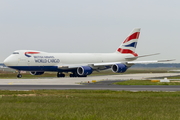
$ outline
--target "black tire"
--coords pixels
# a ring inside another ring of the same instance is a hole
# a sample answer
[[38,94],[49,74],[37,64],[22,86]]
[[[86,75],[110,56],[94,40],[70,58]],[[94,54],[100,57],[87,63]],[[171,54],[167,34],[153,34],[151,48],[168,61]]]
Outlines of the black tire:
[[87,75],[80,75],[77,77],[87,77]]
[[57,73],[57,77],[60,77],[60,73]]
[[75,77],[75,75],[73,74],[68,75],[71,77]]
[[17,78],[22,78],[22,76],[23,75],[19,74],[18,73]]
[[58,72],[57,75],[57,77],[65,77],[65,74],[62,74]]
[[62,77],[65,77],[65,74],[61,74]]

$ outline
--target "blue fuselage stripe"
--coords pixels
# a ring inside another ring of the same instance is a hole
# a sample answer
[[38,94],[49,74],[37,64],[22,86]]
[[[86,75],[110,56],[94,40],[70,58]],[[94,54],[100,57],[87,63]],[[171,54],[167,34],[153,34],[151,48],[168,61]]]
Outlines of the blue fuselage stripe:
[[[59,72],[72,72],[76,71],[76,68],[68,69],[60,69],[56,66],[7,66],[10,68],[15,69],[21,71],[38,71],[36,72],[40,71],[40,72],[44,71]],[[107,66],[103,69],[101,70],[103,70],[111,68],[110,66]]]
[[57,66],[7,66],[9,67],[17,70],[30,71],[61,71],[60,68],[59,70]]

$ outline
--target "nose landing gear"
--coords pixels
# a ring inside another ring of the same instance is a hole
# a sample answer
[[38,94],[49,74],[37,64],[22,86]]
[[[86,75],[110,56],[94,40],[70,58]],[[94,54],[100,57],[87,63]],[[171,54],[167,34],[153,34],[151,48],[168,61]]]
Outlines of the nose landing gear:
[[22,76],[22,74],[20,74],[20,71],[18,71],[17,78],[21,78]]

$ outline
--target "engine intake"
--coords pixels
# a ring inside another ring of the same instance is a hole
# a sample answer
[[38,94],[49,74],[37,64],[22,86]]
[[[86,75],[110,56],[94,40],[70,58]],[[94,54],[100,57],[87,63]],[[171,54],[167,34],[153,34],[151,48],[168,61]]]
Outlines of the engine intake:
[[40,72],[32,71],[29,73],[32,75],[40,75],[44,74],[44,72]]
[[128,67],[124,64],[114,64],[112,67],[112,71],[116,73],[122,73],[126,71]]
[[87,66],[81,66],[83,67],[78,67],[77,70],[78,75],[82,76],[86,75],[90,75],[93,71],[93,69],[91,67]]

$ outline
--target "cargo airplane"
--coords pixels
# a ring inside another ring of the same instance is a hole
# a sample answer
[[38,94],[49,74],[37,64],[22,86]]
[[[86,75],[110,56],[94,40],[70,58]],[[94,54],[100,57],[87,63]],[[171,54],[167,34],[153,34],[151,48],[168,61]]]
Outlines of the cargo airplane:
[[4,63],[7,67],[18,70],[18,74],[17,77],[20,78],[23,76],[20,73],[20,71],[29,71],[33,75],[41,75],[46,71],[57,72],[57,77],[65,77],[64,73],[71,72],[70,77],[85,77],[88,75],[92,74],[93,71],[99,71],[109,69],[116,73],[121,73],[125,72],[128,68],[137,63],[151,63],[162,62],[171,61],[169,60],[165,60],[143,61],[133,61],[140,57],[144,57],[153,55],[155,54],[139,56],[138,55],[135,51],[140,33],[140,28],[135,28],[124,41],[116,50],[115,52],[111,53],[49,53],[40,51],[30,50],[19,50],[15,51],[8,57],[4,60]]

